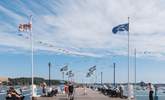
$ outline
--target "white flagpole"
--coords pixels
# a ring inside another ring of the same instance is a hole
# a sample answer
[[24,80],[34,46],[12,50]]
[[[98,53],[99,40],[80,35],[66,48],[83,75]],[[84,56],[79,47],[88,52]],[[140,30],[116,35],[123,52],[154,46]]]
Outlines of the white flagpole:
[[128,98],[130,98],[130,49],[129,51],[130,47],[130,37],[129,24],[129,16],[128,19]]
[[135,59],[134,57],[134,62],[135,66],[134,64],[135,69],[135,73],[134,71],[135,75],[135,100],[136,98],[136,49],[135,47],[134,55]]
[[97,71],[95,69],[95,83],[97,83]]
[[[31,68],[32,82],[32,98],[34,95],[34,57],[33,54],[34,56],[33,51],[34,51],[33,46],[33,39],[32,26],[31,26],[30,32],[31,40]],[[30,24],[32,25],[32,16],[31,14],[30,19]]]

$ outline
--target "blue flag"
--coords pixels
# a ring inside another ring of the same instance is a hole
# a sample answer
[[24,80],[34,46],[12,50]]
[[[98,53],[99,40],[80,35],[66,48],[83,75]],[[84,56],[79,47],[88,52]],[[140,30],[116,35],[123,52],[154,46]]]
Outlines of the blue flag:
[[112,31],[115,35],[117,32],[124,31],[128,31],[129,29],[129,23],[125,23],[127,24],[121,24],[117,26],[112,29]]

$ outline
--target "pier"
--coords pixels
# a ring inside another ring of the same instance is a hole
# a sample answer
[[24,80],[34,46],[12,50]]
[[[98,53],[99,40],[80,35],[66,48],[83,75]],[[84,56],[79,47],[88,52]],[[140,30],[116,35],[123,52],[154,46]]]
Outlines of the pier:
[[[91,89],[87,88],[86,90],[87,92],[86,93],[88,94],[84,95],[84,89],[82,88],[76,88],[74,96],[74,100],[128,100],[126,99],[116,98],[112,98],[104,95],[100,93],[97,91],[95,91]],[[68,100],[67,97],[67,95],[65,94],[58,94],[57,96],[51,97],[39,97],[34,100]]]

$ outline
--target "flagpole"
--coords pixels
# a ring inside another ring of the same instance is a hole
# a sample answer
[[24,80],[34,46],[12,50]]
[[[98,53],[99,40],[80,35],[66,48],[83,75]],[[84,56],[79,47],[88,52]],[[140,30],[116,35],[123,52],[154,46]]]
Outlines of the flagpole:
[[95,85],[97,82],[97,71],[95,69]]
[[136,100],[136,47],[134,51],[134,55],[135,59],[134,57],[134,62],[135,66],[134,64],[135,69],[135,73],[134,71],[135,75],[135,98]]
[[128,16],[128,98],[130,98],[130,91],[129,87],[130,83],[130,49],[129,51],[130,45],[130,37],[129,24],[129,20],[130,18]]
[[101,86],[103,83],[103,72],[101,72]]
[[113,71],[114,77],[114,87],[116,87],[116,78],[115,74],[116,76],[115,71],[116,63],[113,63],[114,73]]
[[[34,48],[33,41],[33,37],[32,28],[30,29],[31,41],[31,67],[32,81],[32,98],[34,95],[34,52],[33,54],[34,49],[33,46]],[[32,22],[32,14],[30,17],[30,21]],[[31,22],[31,24],[32,24],[32,23]]]
[[63,70],[62,73],[62,78],[64,82],[64,74],[65,74]]

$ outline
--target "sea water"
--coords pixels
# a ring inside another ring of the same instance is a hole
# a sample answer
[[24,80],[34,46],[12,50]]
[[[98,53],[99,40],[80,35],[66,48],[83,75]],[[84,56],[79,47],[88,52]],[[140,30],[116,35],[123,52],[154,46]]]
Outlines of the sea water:
[[[135,95],[136,100],[149,100],[149,96],[147,95],[149,95],[147,90],[137,90],[135,91],[136,95],[136,97]],[[24,90],[23,93],[23,94],[25,97],[25,99],[23,100],[30,100],[31,92],[31,91],[29,88],[28,90]],[[165,92],[164,94],[162,90],[158,90],[158,99],[155,100],[165,100]],[[7,93],[0,93],[0,100],[5,100],[6,94]],[[40,88],[37,90],[37,94],[40,95],[41,95],[41,91],[42,92]]]
[[[135,93],[136,95],[135,96],[136,100],[149,100],[149,92],[146,90],[136,90]],[[153,95],[154,97],[154,100],[165,100],[165,93],[163,93],[163,90],[159,89],[157,92],[157,98],[154,93]]]

